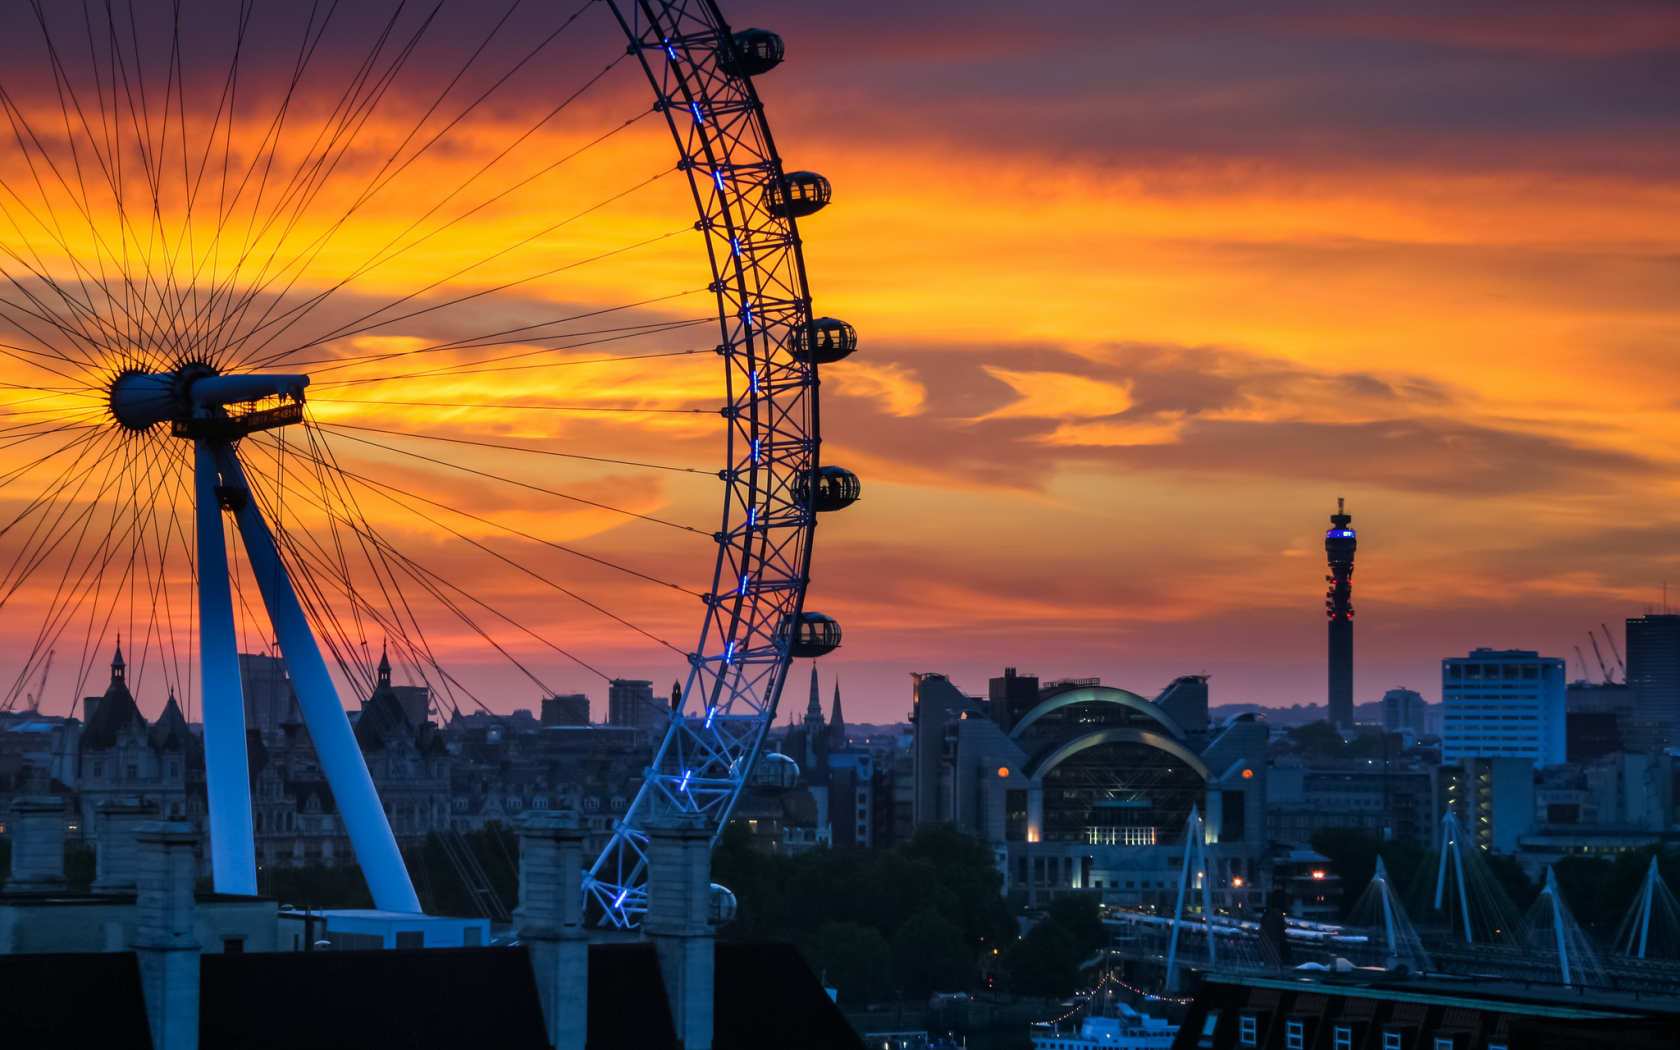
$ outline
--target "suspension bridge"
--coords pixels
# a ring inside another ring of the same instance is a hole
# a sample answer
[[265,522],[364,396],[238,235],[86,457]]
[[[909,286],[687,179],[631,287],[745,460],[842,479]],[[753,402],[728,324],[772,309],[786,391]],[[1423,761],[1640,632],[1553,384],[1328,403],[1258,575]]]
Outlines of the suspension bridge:
[[1594,938],[1578,924],[1550,866],[1536,901],[1523,915],[1509,898],[1456,817],[1450,813],[1441,821],[1438,847],[1410,905],[1380,857],[1370,883],[1350,909],[1345,924],[1320,923],[1272,912],[1259,922],[1234,917],[1214,907],[1212,891],[1221,868],[1218,844],[1209,841],[1201,816],[1193,810],[1187,826],[1186,846],[1170,912],[1125,908],[1110,910],[1103,919],[1111,934],[1110,958],[1160,971],[1165,991],[1184,989],[1188,971],[1260,974],[1302,969],[1331,971],[1350,968],[1511,980],[1570,989],[1611,988],[1629,991],[1670,991],[1680,985],[1680,904],[1660,875],[1655,857],[1616,934],[1606,943]]

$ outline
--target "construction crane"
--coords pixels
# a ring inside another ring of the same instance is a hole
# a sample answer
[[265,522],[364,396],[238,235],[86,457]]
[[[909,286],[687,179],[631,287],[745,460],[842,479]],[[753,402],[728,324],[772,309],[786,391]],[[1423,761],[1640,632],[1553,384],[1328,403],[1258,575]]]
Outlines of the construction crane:
[[1589,640],[1595,652],[1595,657],[1601,670],[1605,684],[1611,684],[1612,679],[1602,658],[1601,652],[1597,643],[1596,635],[1589,630]]
[[56,650],[50,650],[49,655],[44,664],[40,680],[35,693],[26,695],[26,703],[31,714],[38,714],[41,701],[44,697],[48,677]]
[[1578,662],[1582,669],[1583,677],[1583,681],[1590,681],[1590,673],[1584,659],[1584,655],[1577,644],[1574,648],[1577,654]]
[[1601,628],[1603,629],[1606,640],[1610,646],[1614,657],[1621,671],[1624,683],[1627,681],[1627,669],[1608,629],[1606,625],[1601,622]]

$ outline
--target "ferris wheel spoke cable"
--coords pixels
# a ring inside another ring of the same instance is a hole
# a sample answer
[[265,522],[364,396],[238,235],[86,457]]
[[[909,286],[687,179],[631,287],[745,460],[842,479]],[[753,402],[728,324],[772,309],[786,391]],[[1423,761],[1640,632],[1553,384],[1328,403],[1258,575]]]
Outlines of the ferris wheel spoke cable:
[[[459,508],[338,467],[338,474],[384,494],[392,493],[423,503],[498,529],[516,537],[553,548],[661,586],[677,590],[699,599],[700,594],[687,587],[661,579],[597,556],[531,534],[463,510]],[[400,506],[404,506],[390,496],[385,496]],[[418,514],[411,506],[403,508]]]
[[[483,604],[437,574],[422,570],[384,543],[369,529],[367,535],[383,551],[389,554],[406,570],[406,574],[448,609],[465,625],[542,689],[552,692],[546,684],[509,652],[440,588],[439,584],[464,595],[479,604]],[[313,615],[333,628],[337,626],[330,616],[328,597],[320,585],[322,576],[331,573],[315,574],[306,572],[301,575],[307,581]],[[277,537],[283,549],[292,552],[293,560],[301,564],[309,556],[288,532],[283,539]],[[353,603],[362,603],[362,599],[350,581],[343,580],[345,596]],[[345,650],[354,652],[356,647],[342,632],[341,628],[330,633],[341,639]],[[349,673],[348,661],[341,656],[339,660],[342,669]],[[377,613],[369,603],[363,608],[371,613]],[[316,562],[329,570],[330,563]],[[359,527],[367,528],[364,521]]]
[[[623,59],[621,55],[525,132],[499,154],[462,182],[355,269],[350,275],[281,315],[283,319],[298,312],[306,312],[351,281],[452,226],[485,207],[498,201],[543,174],[547,173],[645,116],[645,112],[631,117],[618,127],[603,135],[516,185],[505,189],[477,205],[470,211],[452,219],[399,249],[392,250],[394,245],[449,201],[462,193],[498,162],[544,124],[550,121],[603,77]],[[307,270],[307,266],[325,247],[326,242],[370,199],[388,184],[478,105],[494,90],[494,86],[454,118],[423,147],[402,161],[394,170],[389,170],[397,155],[390,157],[369,186],[364,189],[355,202],[333,221],[317,239],[317,244],[297,257],[297,264],[286,267],[293,275],[286,284],[287,289]],[[276,299],[255,326],[241,338],[236,347],[274,322],[269,316],[280,300]],[[269,285],[269,279],[258,279],[246,290],[245,299],[248,303]],[[438,100],[404,140],[404,144],[415,135],[442,99],[441,94]],[[585,4],[554,35],[565,28],[590,5]],[[267,363],[282,359],[289,350],[262,360]],[[510,71],[495,86],[500,85],[514,71]],[[292,322],[288,321],[280,330],[284,330]],[[519,64],[529,60],[529,56]]]
[[[75,544],[65,570],[66,576],[75,563],[75,555],[85,540],[89,527],[97,515],[98,498],[114,487],[121,474],[115,462],[101,458],[95,459],[90,469],[79,477],[66,480],[64,487],[74,482],[78,487],[68,502],[72,503],[85,487],[87,478],[102,465],[106,469],[95,495],[96,499],[89,501],[82,515],[72,522],[63,536],[75,535]],[[20,548],[3,580],[10,584],[0,602],[0,607],[4,607],[20,586],[30,577],[40,559],[34,559],[35,564],[24,564],[30,557],[35,537],[33,534]],[[5,709],[9,709],[22,687],[23,675],[30,672],[31,666],[39,655],[40,645],[38,641],[32,648],[31,655],[6,701]],[[114,542],[115,529],[106,529],[100,535],[99,547],[109,548],[106,563],[117,553],[120,544]],[[50,622],[65,588],[61,579],[43,623]],[[74,587],[81,589],[95,560],[91,557],[84,567]],[[52,513],[50,503],[43,512],[43,519]],[[60,492],[55,492],[52,499],[55,503]],[[76,521],[81,522],[79,530]]]
[[[519,242],[472,264],[449,276],[432,282],[330,331],[300,345],[297,349],[317,346],[334,339],[342,339],[369,332],[380,327],[434,313],[614,257],[659,243],[692,230],[692,226],[683,226],[665,233],[519,278],[481,289],[394,316],[384,317],[380,315],[429,291],[456,280],[472,270],[490,262],[526,242]],[[578,218],[654,183],[677,169],[672,168],[630,188],[573,217]],[[531,235],[526,241],[533,240],[573,221],[569,219]]]
[[708,535],[701,530],[648,515],[615,507],[565,493],[442,460],[419,453],[378,443],[368,439],[345,434],[344,439],[368,445],[506,484],[579,503],[697,535]]
[[[539,455],[700,475],[712,478],[717,478],[717,472],[694,468],[566,453],[526,446],[518,446],[409,431],[402,431],[351,424],[316,421],[316,426],[361,431],[387,435]],[[714,415],[704,410],[688,410],[610,409],[573,408],[556,410],[587,412],[600,412],[692,414]],[[497,407],[520,408],[525,406],[456,406],[445,404],[436,404],[431,407]],[[402,402],[342,402],[377,404],[407,404]]]
[[[35,546],[32,539],[24,544],[5,577],[9,585],[0,606],[4,606],[64,540],[74,537],[60,581],[49,602],[45,623],[51,621],[55,610],[61,607],[69,574],[77,565],[82,546],[96,520],[102,525],[94,550],[83,564],[77,582],[68,588],[72,596],[79,591],[85,595],[84,585],[90,572],[94,573],[96,585],[113,562],[126,551],[131,551],[135,523],[128,510],[142,497],[138,486],[124,485],[134,458],[131,448],[129,454],[120,461],[115,458],[94,465],[107,468],[93,497],[80,514],[67,523],[61,519],[81,494],[93,472],[83,474],[53,529],[58,538],[51,547]],[[102,497],[122,485],[125,500],[111,506],[108,517],[98,515]],[[133,571],[131,552],[125,567],[125,577]],[[19,561],[27,556],[30,562],[20,567]],[[123,521],[128,523],[119,533],[118,528]],[[38,641],[34,649],[38,656],[40,645]]]
[[[380,494],[406,511],[446,531],[474,547],[657,643],[683,655],[681,650],[630,621],[476,540],[384,492]],[[369,524],[358,508],[346,522],[358,535],[368,537],[381,551],[401,560],[410,572],[423,572],[452,588],[460,588],[405,557]],[[691,591],[606,560],[541,540],[499,525],[507,531],[659,585],[681,590],[692,595]],[[535,633],[470,592],[460,590],[467,598],[551,648],[593,671],[600,672],[586,662]],[[390,486],[372,482],[337,465],[335,460],[331,473],[377,488],[393,491],[412,499],[424,501],[469,518],[492,525],[496,523]],[[321,508],[331,514],[331,508],[323,504]]]
[[[323,571],[321,575],[338,579],[345,598],[352,607],[366,612],[371,618],[385,626],[388,632],[407,639],[407,629],[401,624],[387,620],[386,615],[366,601],[360,590],[355,586],[342,562],[335,564],[322,548],[317,538],[304,534],[314,552],[301,547],[295,534],[287,533],[284,540],[285,548],[290,550],[297,565],[306,569],[300,574],[307,583],[325,628],[333,637],[335,656],[346,676],[355,676],[350,662],[343,654],[357,651],[357,644],[346,637],[338,623],[323,613],[332,604],[320,586],[321,578],[306,568],[309,564],[319,565]],[[437,590],[430,579],[415,575],[425,571],[380,538],[358,513],[355,517],[346,515],[343,519],[362,542],[365,551],[371,543],[382,559],[395,558],[405,573],[429,591],[471,629],[541,687],[548,688],[534,674],[500,645],[459,606]],[[424,633],[408,605],[400,587],[395,587],[412,629],[418,632],[423,644]],[[552,648],[596,673],[600,672],[560,647],[547,642]],[[516,622],[466,592],[460,591],[474,601],[517,626]],[[442,669],[428,653],[428,662],[441,673]],[[387,560],[386,571],[395,577]],[[547,641],[521,627],[540,641]],[[385,588],[385,579],[380,576],[381,588]],[[332,513],[330,506],[322,504],[322,508]],[[364,639],[360,648],[367,646]],[[475,703],[483,704],[474,696]]]
[[[542,362],[521,365],[482,367],[480,363],[451,364],[412,373],[341,380],[320,384],[322,388],[341,387],[408,380],[483,375],[503,372],[541,370],[583,365],[602,365],[636,361],[700,355],[710,353],[715,354],[715,348],[659,352],[637,355],[625,355],[576,361]],[[491,360],[508,360],[525,358],[629,339],[641,338],[645,333],[633,333],[628,335],[612,337],[509,355]]]
[[[550,122],[621,63],[628,55],[620,55],[466,179],[420,215],[343,279],[294,309],[308,310],[344,286],[504,198],[634,124],[653,111],[649,109],[628,118],[624,122],[533,174],[505,188],[463,213],[452,218],[399,248],[395,246],[439,210],[462,193],[544,125]],[[395,171],[383,172],[350,209],[331,226],[323,238],[330,237],[369,199],[380,191],[488,96],[489,90],[441,130],[419,151],[402,161]],[[589,0],[556,33],[561,32],[594,1]],[[284,352],[257,365],[263,367],[284,356]],[[513,74],[511,70],[496,86]],[[319,252],[318,248],[310,257],[311,262]],[[418,132],[419,124],[409,136]]]
[[[343,368],[456,349],[506,345],[512,341],[509,337],[553,326],[664,302],[704,292],[703,288],[666,294],[634,302],[607,307],[539,323],[413,349],[343,357],[287,361],[289,367],[310,368],[312,377]],[[518,342],[534,342],[588,335],[626,333],[625,338],[698,324],[715,323],[716,316],[668,322],[659,322],[577,333],[565,333],[547,336],[526,336]],[[575,363],[582,364],[641,359],[610,357]],[[570,347],[547,347],[535,352],[556,352]],[[317,387],[339,385],[330,381],[313,385]],[[575,362],[560,362],[556,367]]]

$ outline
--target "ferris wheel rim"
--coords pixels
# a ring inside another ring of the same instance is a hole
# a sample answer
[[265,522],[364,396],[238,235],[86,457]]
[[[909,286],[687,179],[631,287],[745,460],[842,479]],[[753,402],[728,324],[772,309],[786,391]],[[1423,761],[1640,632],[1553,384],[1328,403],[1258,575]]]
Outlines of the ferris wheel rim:
[[[780,303],[784,342],[779,348],[762,320],[767,316],[760,260],[742,248],[741,233],[752,227],[755,213],[745,194],[728,195],[735,171],[757,169],[764,175],[752,188],[765,200],[773,193],[789,198],[786,174],[751,76],[722,68],[736,52],[731,30],[715,0],[608,0],[655,94],[691,188],[718,299],[729,417],[751,423],[745,436],[730,426],[723,517],[707,612],[681,697],[674,697],[671,722],[633,802],[584,878],[584,895],[602,909],[601,923],[628,928],[645,908],[646,822],[668,814],[698,815],[709,820],[715,841],[733,810],[773,720],[791,659],[791,627],[802,618],[816,524],[812,485],[799,495],[795,474],[813,477],[818,466],[820,422],[815,359],[794,362],[798,396],[805,417],[777,411],[776,384],[757,382],[759,357],[768,364],[778,349],[787,354],[814,318],[797,217],[788,207],[775,217],[786,231],[779,249],[791,277],[791,301]],[[740,541],[740,554],[756,571],[740,574],[734,609],[721,616],[732,553],[731,510],[743,502],[757,507],[758,471],[735,470],[737,440],[750,441],[756,468],[761,430],[787,428],[790,420],[804,423],[798,436],[800,461],[779,479],[770,470],[766,490],[782,480],[803,513],[783,526],[797,547],[797,555],[766,588],[770,526],[756,544],[751,529]],[[779,637],[769,658],[764,690],[754,696],[741,670],[729,671],[741,634],[765,623],[758,609],[742,610],[748,597],[769,607]],[[710,136],[701,129],[720,126],[719,111],[742,114],[762,149],[752,166],[737,163],[733,150],[720,157],[714,143],[740,149],[743,136]],[[737,321],[752,379],[742,390],[729,366],[738,344],[730,337]],[[687,713],[688,697],[708,684],[697,715]],[[686,136],[676,116],[679,96],[691,121]],[[721,660],[724,670],[706,681],[707,664]],[[737,98],[714,98],[713,84],[737,93]],[[704,166],[691,147],[696,137],[705,150]],[[716,192],[709,194],[703,168],[709,169]],[[721,209],[708,208],[708,197],[725,202]],[[694,802],[702,790],[709,792],[706,802]],[[762,319],[755,337],[754,314]]]

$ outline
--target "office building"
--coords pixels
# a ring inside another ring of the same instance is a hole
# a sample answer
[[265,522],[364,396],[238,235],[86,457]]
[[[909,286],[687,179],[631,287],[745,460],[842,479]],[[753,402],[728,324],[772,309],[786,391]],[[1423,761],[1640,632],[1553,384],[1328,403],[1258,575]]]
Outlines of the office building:
[[584,694],[566,694],[543,698],[541,705],[541,723],[543,727],[558,726],[586,726],[590,724],[590,704],[588,696]]
[[1680,615],[1664,613],[1626,619],[1627,683],[1632,693],[1633,716],[1622,729],[1624,744],[1630,750],[1645,752],[1668,747],[1675,739],[1675,727],[1680,718]]
[[634,728],[651,728],[665,721],[669,715],[668,707],[655,701],[651,681],[614,679],[609,682],[607,725]]
[[1409,730],[1415,735],[1423,734],[1427,704],[1422,696],[1414,690],[1402,688],[1386,691],[1382,700],[1383,726],[1386,732],[1398,732]]
[[1477,649],[1466,656],[1442,661],[1443,728],[1442,762],[1451,764],[1468,757],[1524,758],[1535,766],[1555,765],[1566,761],[1565,661],[1541,656],[1536,651]]

